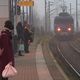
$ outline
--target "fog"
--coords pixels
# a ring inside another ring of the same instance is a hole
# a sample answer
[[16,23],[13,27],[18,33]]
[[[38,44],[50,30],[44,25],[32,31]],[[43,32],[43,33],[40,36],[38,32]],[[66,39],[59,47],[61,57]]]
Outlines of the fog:
[[[36,18],[34,22],[35,26],[37,26],[40,28],[42,25],[44,28],[45,24],[45,0],[35,0],[34,3],[35,4],[34,7],[34,18],[36,15]],[[61,11],[61,5],[63,5],[63,0],[46,0],[46,14],[48,14],[48,1],[54,2],[52,6],[50,6],[50,10],[53,10],[51,13],[50,14],[50,27],[52,31],[54,29],[54,25],[53,22],[54,24],[54,19],[56,15],[58,15]],[[67,7],[67,12],[70,13],[70,3],[71,5],[71,13],[74,19],[74,23],[76,23],[76,0],[64,0],[64,3]],[[79,11],[80,7],[80,1],[78,0],[77,0],[78,2],[77,6],[78,8],[78,21],[80,21],[79,15],[80,13],[80,9]],[[54,10],[52,9],[56,9]],[[37,21],[37,22],[36,23],[36,21]],[[48,22],[47,23],[48,25]],[[38,25],[36,25],[36,24],[37,24]],[[76,24],[75,25],[76,27]],[[80,24],[79,23],[79,25],[80,25]]]

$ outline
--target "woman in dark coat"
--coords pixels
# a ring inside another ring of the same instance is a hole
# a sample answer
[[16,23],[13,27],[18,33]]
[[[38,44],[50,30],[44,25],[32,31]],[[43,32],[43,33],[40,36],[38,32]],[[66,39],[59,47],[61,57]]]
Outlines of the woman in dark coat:
[[[24,33],[23,33],[23,27],[21,22],[18,22],[17,26],[16,25],[17,35],[18,35],[18,41],[19,42],[18,45],[20,45],[20,39],[23,42],[24,41]],[[21,51],[18,49],[18,54],[19,56],[22,56]],[[18,47],[19,48],[19,47]]]
[[24,31],[24,29],[21,22],[18,22],[17,26],[16,27],[18,38],[18,40],[21,40],[19,39],[24,40],[23,29]]
[[11,31],[13,30],[13,26],[11,21],[9,20],[5,22],[4,28],[1,32],[0,45],[0,49],[4,50],[3,51],[1,55],[0,56],[0,80],[8,80],[8,78],[3,78],[2,76],[2,72],[7,64],[9,63],[14,66],[14,58],[12,46],[12,42],[11,39],[12,41],[12,36]]

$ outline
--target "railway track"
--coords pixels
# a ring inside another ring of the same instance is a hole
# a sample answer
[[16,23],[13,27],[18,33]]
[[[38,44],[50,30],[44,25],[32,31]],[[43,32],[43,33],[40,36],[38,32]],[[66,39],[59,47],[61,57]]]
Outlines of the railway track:
[[[80,80],[80,57],[78,53],[80,52],[78,52],[77,51],[76,49],[75,51],[76,47],[78,49],[78,51],[80,50],[78,48],[76,46],[77,44],[73,41],[63,41],[53,40],[55,41],[51,40],[52,41],[54,42],[50,42],[50,48],[52,52],[55,52],[55,55],[58,56],[59,60],[64,61],[62,63],[66,64],[68,67],[68,68],[72,70],[73,74],[73,76],[74,80]],[[74,77],[75,74],[75,79]],[[71,72],[70,74],[72,74]],[[77,41],[77,43],[78,43],[78,42]],[[75,47],[74,46],[75,44]]]

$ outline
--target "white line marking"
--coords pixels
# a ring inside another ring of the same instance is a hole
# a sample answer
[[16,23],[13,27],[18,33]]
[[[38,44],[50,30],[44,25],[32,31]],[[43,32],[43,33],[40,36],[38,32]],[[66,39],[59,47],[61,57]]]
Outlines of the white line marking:
[[46,64],[45,61],[42,50],[41,45],[39,44],[36,51],[36,63],[37,69],[39,80],[53,80],[51,75],[50,74]]

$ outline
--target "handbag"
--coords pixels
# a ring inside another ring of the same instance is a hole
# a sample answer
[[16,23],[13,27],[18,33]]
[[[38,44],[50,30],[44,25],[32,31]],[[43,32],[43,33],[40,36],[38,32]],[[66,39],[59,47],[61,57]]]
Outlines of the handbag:
[[19,49],[17,50],[21,51],[24,51],[24,44],[20,43],[19,45]]
[[5,68],[2,73],[2,77],[6,78],[15,76],[17,73],[17,71],[12,65],[8,64],[5,66]]

